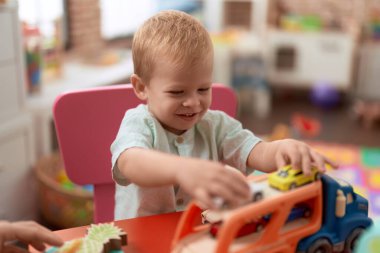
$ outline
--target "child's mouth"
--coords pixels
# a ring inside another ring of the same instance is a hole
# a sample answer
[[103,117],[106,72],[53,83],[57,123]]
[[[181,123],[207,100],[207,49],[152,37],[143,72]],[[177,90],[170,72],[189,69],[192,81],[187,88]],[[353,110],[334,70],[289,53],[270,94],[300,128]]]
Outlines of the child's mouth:
[[178,116],[186,120],[189,120],[194,118],[197,114],[198,113],[187,113],[183,114],[177,114]]

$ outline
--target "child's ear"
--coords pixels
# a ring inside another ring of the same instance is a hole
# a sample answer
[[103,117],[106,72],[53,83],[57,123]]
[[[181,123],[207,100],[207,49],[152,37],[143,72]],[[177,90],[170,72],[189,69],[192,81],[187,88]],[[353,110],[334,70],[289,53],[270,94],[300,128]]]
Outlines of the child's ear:
[[138,75],[134,74],[133,73],[130,79],[132,84],[134,91],[137,97],[142,100],[146,100],[147,98],[146,85]]

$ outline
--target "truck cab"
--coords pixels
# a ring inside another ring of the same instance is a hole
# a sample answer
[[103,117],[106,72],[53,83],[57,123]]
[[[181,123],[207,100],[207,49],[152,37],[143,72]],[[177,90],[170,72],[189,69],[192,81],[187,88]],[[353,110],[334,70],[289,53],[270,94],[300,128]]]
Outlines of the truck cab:
[[368,216],[368,201],[357,193],[355,193],[351,185],[340,179],[335,179],[324,174],[321,179],[323,184],[323,216],[320,230],[316,233],[301,240],[298,245],[297,252],[299,253],[330,252],[353,252],[356,241],[360,235],[366,228],[372,224],[372,220]]

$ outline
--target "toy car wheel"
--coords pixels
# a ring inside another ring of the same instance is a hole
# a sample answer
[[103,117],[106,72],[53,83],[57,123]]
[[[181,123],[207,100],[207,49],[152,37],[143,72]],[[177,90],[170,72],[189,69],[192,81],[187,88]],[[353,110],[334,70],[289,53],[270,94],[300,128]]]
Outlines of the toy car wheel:
[[254,194],[253,201],[255,202],[263,199],[263,195],[262,192],[258,192]]
[[315,181],[322,179],[321,178],[321,174],[317,172],[315,175]]
[[327,239],[323,238],[321,239],[319,239],[313,242],[311,246],[307,249],[307,253],[333,253],[333,248],[331,244]]
[[343,252],[346,253],[350,253],[354,252],[354,250],[357,240],[361,234],[364,230],[363,228],[356,228],[350,233],[345,242],[345,247]]
[[297,187],[296,183],[292,183],[289,188],[289,189],[293,189],[297,188]]

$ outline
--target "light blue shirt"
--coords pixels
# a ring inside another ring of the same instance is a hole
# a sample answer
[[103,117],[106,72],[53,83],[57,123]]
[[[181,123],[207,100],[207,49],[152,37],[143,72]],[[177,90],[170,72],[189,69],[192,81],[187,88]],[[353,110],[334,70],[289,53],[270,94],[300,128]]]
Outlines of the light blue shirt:
[[200,121],[195,126],[179,136],[165,130],[156,118],[154,118],[148,110],[146,105],[140,105],[135,108],[127,111],[123,119],[117,136],[111,146],[112,158],[112,170],[113,178],[116,182],[115,205],[115,220],[183,210],[190,200],[190,196],[181,189],[177,189],[173,186],[153,187],[141,187],[132,183],[121,174],[116,164],[116,162],[122,152],[129,148],[136,147],[152,149],[185,157],[194,157],[207,160],[220,161],[231,166],[236,168],[245,174],[251,173],[246,166],[249,153],[260,140],[251,132],[243,128],[240,122],[221,111],[209,110]]

